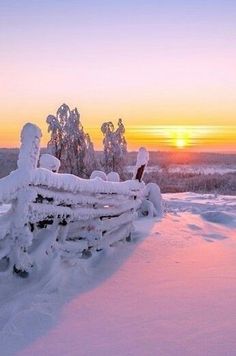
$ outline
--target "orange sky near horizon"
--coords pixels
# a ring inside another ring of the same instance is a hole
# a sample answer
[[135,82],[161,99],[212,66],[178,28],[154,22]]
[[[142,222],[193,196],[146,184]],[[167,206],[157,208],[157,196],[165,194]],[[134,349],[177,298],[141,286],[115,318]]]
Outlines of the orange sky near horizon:
[[[215,152],[227,152],[236,153],[236,133],[235,126],[199,126],[187,125],[183,126],[179,125],[171,125],[147,126],[141,125],[139,126],[130,126],[126,127],[126,132],[125,136],[128,143],[128,147],[129,151],[138,150],[139,147],[144,146],[152,151],[164,151],[177,150]],[[98,132],[98,128],[89,128],[88,130],[94,142],[97,149],[101,149],[102,138],[102,134]]]
[[[125,135],[128,145],[128,151],[138,150],[141,145],[152,151],[167,151],[176,150],[197,151],[220,152],[227,152],[236,153],[236,131],[234,125],[216,125],[212,126],[206,125],[139,125],[135,126],[126,126],[126,131]],[[0,131],[0,136],[1,148],[14,148],[20,146],[20,133],[21,125],[12,123],[5,127],[4,132]],[[84,127],[85,132],[89,133],[96,149],[101,151],[103,137],[99,126],[95,127]],[[49,137],[46,123],[40,126],[43,136],[41,142],[41,147],[46,147]]]

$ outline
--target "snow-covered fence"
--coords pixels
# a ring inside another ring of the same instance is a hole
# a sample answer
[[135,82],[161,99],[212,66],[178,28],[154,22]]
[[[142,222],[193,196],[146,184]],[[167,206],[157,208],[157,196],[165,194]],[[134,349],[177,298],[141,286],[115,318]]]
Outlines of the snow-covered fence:
[[0,203],[11,204],[10,210],[0,217],[0,260],[5,261],[7,271],[12,269],[23,277],[32,269],[38,269],[52,253],[63,258],[72,257],[85,258],[108,246],[112,245],[121,240],[130,240],[133,227],[133,221],[139,208],[144,190],[144,184],[136,180],[121,182],[105,181],[98,177],[94,179],[86,180],[70,174],[59,174],[38,166],[41,132],[37,126],[29,123],[24,126],[21,135],[21,146],[17,165],[18,169],[14,171],[7,177],[0,179]]

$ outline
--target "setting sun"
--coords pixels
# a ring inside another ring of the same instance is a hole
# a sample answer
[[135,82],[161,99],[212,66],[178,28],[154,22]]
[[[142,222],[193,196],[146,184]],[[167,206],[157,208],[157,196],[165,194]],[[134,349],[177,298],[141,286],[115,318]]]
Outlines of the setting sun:
[[[129,143],[129,149],[134,150],[139,147],[141,142],[150,150],[167,150],[165,151],[173,150],[208,151],[235,152],[235,127],[232,125],[221,126],[211,125],[138,125],[136,126],[126,126],[126,138]],[[92,137],[98,141],[95,141],[96,147],[99,147],[99,143],[101,142],[101,138],[96,133],[98,129],[94,127],[89,131]]]
[[177,148],[184,148],[186,146],[186,142],[184,138],[178,138],[177,137],[176,142],[175,144]]

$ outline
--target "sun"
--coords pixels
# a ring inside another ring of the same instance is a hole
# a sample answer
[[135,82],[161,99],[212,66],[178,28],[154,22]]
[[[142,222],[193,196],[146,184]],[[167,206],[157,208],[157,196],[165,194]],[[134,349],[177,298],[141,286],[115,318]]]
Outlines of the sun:
[[183,150],[188,148],[191,149],[194,145],[196,140],[197,134],[200,135],[200,131],[195,132],[192,126],[168,125],[170,126],[160,126],[153,129],[152,130],[157,137],[161,140],[161,143],[170,149],[177,150]]
[[176,147],[181,149],[182,148],[186,147],[187,143],[187,141],[183,138],[176,138],[176,142],[175,143]]

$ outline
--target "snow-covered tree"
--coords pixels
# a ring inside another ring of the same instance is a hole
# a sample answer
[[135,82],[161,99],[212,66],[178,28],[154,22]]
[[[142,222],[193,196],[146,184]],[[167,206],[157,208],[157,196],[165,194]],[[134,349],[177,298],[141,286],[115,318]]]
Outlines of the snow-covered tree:
[[96,159],[94,147],[89,135],[90,134],[85,134],[85,138],[84,142],[86,146],[84,160],[84,164],[86,168],[86,171],[88,178],[94,170],[98,168],[98,164]]
[[101,127],[101,130],[104,136],[103,142],[104,148],[104,170],[108,173],[114,171],[118,173],[122,177],[124,177],[124,166],[125,156],[127,152],[127,144],[124,136],[125,128],[123,124],[122,119],[118,119],[118,126],[115,131],[114,126],[112,122],[104,122]]
[[58,118],[52,115],[49,115],[46,120],[46,121],[48,125],[48,132],[51,133],[51,137],[49,142],[48,143],[47,148],[48,146],[48,151],[53,155],[59,159],[61,158],[61,154],[62,136],[62,132],[60,124]]
[[47,116],[48,130],[51,134],[51,138],[48,144],[48,152],[61,160],[61,172],[65,172],[70,173],[84,177],[88,177],[96,167],[96,162],[94,148],[89,136],[84,130],[80,120],[80,115],[77,108],[70,110],[69,106],[63,103],[57,111],[56,116],[51,115]]

